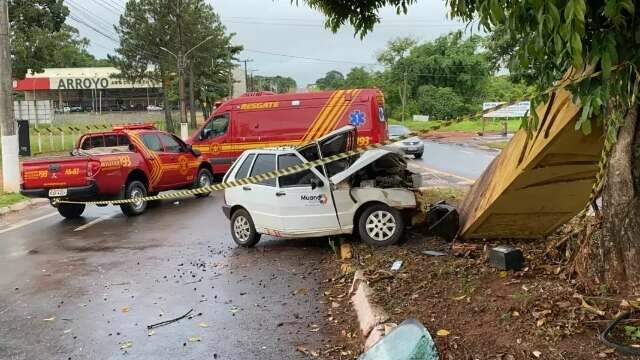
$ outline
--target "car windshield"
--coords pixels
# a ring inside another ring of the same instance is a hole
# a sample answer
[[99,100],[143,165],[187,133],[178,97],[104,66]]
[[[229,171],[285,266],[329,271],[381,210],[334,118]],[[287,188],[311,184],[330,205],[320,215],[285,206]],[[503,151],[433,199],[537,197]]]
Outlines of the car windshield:
[[406,135],[410,133],[410,130],[407,128],[403,126],[397,125],[390,125],[389,128],[389,135],[393,136],[397,136]]

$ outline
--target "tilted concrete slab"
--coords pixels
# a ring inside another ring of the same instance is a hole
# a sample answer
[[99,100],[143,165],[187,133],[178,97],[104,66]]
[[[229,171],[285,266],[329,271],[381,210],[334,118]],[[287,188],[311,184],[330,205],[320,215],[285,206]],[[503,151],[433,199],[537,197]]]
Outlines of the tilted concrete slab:
[[575,125],[581,114],[580,108],[572,102],[572,95],[564,90],[559,90],[551,95],[549,102],[536,110],[540,120],[538,128],[529,132],[523,129],[518,131],[507,146],[474,184],[460,206],[461,238],[537,238],[547,235],[581,211],[586,205],[596,176],[604,140],[602,128],[594,126],[590,135],[586,136],[580,131],[575,129]]

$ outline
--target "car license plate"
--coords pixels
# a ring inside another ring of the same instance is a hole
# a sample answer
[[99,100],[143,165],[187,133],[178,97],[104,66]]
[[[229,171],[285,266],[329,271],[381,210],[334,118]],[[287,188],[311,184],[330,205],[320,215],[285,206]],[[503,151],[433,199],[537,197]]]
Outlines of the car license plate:
[[49,196],[52,197],[62,197],[67,195],[67,190],[66,188],[64,189],[50,189],[49,192]]

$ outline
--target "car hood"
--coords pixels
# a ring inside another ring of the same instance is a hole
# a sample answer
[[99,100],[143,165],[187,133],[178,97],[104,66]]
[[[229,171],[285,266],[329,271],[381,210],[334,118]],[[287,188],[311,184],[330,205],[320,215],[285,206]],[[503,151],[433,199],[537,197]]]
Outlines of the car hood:
[[343,181],[347,179],[359,171],[368,166],[377,160],[383,157],[391,154],[391,156],[403,156],[397,152],[390,149],[379,148],[377,149],[369,150],[362,153],[358,159],[346,169],[336,174],[330,178],[331,183],[336,185]]

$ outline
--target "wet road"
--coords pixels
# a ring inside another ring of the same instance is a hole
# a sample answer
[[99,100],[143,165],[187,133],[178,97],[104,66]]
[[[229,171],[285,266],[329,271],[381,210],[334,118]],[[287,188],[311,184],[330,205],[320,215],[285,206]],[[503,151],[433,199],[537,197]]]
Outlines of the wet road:
[[[230,238],[227,219],[220,212],[220,194],[215,197],[183,200],[177,205],[166,201],[138,218],[125,218],[116,207],[89,208],[83,220],[67,221],[48,205],[0,217],[0,359],[7,359],[295,359],[305,358],[294,350],[299,345],[320,350],[327,335],[324,330],[324,309],[318,284],[324,279],[319,267],[330,251],[325,241],[278,241],[264,237],[255,249],[238,249]],[[199,316],[155,329],[151,336],[145,326],[182,315],[190,309]]]
[[449,144],[430,141],[424,141],[425,148],[423,157],[421,160],[422,165],[434,169],[470,179],[477,179],[499,152],[487,151],[475,148],[476,147],[454,144]]

